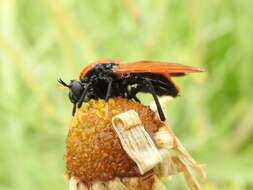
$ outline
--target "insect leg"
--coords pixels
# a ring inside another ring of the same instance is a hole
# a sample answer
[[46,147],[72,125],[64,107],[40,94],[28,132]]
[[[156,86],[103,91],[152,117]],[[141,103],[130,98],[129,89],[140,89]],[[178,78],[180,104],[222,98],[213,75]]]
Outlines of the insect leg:
[[77,103],[78,108],[80,108],[82,104],[82,103],[84,100],[88,91],[91,84],[92,83],[88,84],[89,85],[85,88],[87,89],[84,89],[80,98]]
[[128,99],[132,99],[132,97],[135,101],[139,102],[141,101],[137,98],[136,94],[142,89],[140,88],[144,88],[142,86],[138,86],[130,89],[129,90],[127,97]]
[[135,101],[140,103],[141,102],[137,96],[135,95],[134,94],[133,98]]
[[109,97],[110,98],[112,87],[113,80],[112,79],[108,79],[109,84],[108,82],[108,84],[107,91],[105,99],[105,101],[108,101]]
[[72,113],[72,115],[73,117],[76,111],[76,103],[74,103],[73,106]]
[[151,81],[147,79],[144,79],[144,82],[148,85],[148,89],[149,89],[153,97],[156,104],[158,113],[160,117],[161,121],[165,121],[166,119],[165,117],[159,101],[154,89],[153,85]]

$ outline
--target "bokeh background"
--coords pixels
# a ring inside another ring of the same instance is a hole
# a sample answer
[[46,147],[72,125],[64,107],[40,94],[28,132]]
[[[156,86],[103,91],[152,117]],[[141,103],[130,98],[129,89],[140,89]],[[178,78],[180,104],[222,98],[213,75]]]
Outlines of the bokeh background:
[[[14,189],[25,190],[68,189],[64,177],[65,165],[63,157],[64,153],[64,142],[71,117],[72,106],[67,97],[67,89],[60,87],[56,80],[60,77],[67,81],[71,79],[77,78],[82,68],[92,61],[104,58],[118,59],[127,62],[144,59],[170,61],[206,68],[208,72],[175,79],[182,90],[181,96],[173,100],[168,107],[168,120],[176,133],[193,156],[198,162],[207,164],[208,179],[202,186],[204,190],[222,189],[229,190],[253,189],[253,72],[253,26],[252,22],[253,14],[253,0],[223,0],[204,1],[198,0],[178,1],[161,0],[157,1],[135,0],[113,0],[107,1],[91,0],[0,0],[0,186],[0,190],[10,190]],[[171,182],[167,183],[168,189],[186,189],[182,175],[177,175]],[[140,95],[144,103],[149,104],[151,97]]]

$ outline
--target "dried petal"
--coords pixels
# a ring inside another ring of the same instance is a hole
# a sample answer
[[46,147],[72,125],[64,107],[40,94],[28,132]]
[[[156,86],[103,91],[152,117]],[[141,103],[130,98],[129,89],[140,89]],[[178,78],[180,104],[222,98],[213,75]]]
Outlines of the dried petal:
[[76,177],[71,177],[69,183],[69,190],[77,190],[77,186],[79,182],[79,179],[75,178]]
[[155,180],[153,185],[152,190],[166,190],[166,188],[164,184],[157,178],[159,177],[155,177]]
[[80,181],[78,188],[79,186],[78,190],[88,190],[88,188],[84,185],[86,184],[84,184],[81,182]]
[[96,182],[92,185],[91,190],[107,190],[107,189],[104,185],[104,184],[100,182]]
[[110,190],[128,190],[128,188],[121,182],[119,178],[115,178],[115,179],[108,182],[107,189]]
[[120,114],[113,117],[112,120],[113,127],[120,139],[122,145],[124,149],[137,165],[139,169],[141,174],[143,174],[151,169],[160,162],[163,160],[153,141],[147,132],[142,124],[140,119],[137,113],[133,110],[128,111]]

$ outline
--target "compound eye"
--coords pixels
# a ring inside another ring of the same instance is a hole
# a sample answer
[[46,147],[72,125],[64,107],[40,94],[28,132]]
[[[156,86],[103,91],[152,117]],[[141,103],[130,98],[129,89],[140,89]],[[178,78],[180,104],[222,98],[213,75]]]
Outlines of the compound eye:
[[71,90],[73,94],[73,95],[75,98],[79,98],[81,96],[83,89],[83,88],[80,82],[76,81],[75,81],[73,82],[72,82],[71,86]]

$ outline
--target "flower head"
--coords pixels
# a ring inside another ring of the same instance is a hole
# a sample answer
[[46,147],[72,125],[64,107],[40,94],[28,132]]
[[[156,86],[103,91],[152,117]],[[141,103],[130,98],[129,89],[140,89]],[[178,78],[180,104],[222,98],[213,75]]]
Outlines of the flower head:
[[[88,188],[90,187],[100,189],[129,189],[133,190],[142,189],[144,190],[165,188],[161,184],[159,179],[163,177],[167,177],[180,172],[184,172],[186,180],[190,188],[197,189],[198,185],[191,173],[192,169],[196,171],[204,177],[203,171],[190,156],[168,126],[157,117],[155,112],[149,108],[137,102],[118,97],[110,99],[107,103],[103,100],[91,100],[83,104],[81,108],[77,111],[70,124],[69,131],[66,141],[66,154],[65,156],[67,168],[67,173],[70,183],[70,188]],[[120,131],[125,134],[119,133],[113,124],[113,118],[120,116],[123,112],[124,117],[128,118],[127,123],[133,127],[133,131],[125,130]],[[136,119],[138,122],[129,121],[129,118]],[[148,151],[152,145],[153,153]],[[157,154],[158,160],[155,160],[154,153]],[[145,170],[141,170],[140,164],[142,164]],[[137,153],[144,152],[146,156]],[[129,115],[135,113],[134,118]],[[151,158],[154,158],[151,164]]]

